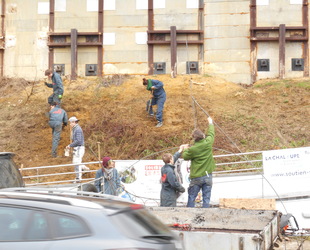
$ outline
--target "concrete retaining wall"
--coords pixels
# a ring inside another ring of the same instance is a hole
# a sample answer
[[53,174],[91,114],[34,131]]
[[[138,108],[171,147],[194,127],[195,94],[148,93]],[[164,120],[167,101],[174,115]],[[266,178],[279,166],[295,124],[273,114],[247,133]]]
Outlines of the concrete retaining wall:
[[[177,49],[177,74],[186,74],[186,61],[199,61],[199,74],[205,74],[219,76],[236,83],[251,84],[251,72],[252,68],[250,54],[250,0],[204,0],[204,10],[202,23],[204,32],[204,42],[203,46],[191,44],[178,44]],[[43,77],[48,64],[49,1],[45,0],[6,0],[5,17],[5,43],[3,69],[4,77],[20,77],[32,80]],[[148,47],[146,37],[148,26],[148,11],[146,1],[134,0],[112,0],[105,3],[104,17],[103,66],[103,74],[148,74]],[[84,0],[58,0],[55,9],[55,25],[54,32],[70,32],[72,28],[80,32],[98,32],[98,13],[94,1]],[[176,30],[199,30],[199,19],[198,0],[178,0],[176,5],[176,0],[156,0],[154,4],[154,30],[170,30],[170,26],[176,26]],[[302,5],[296,0],[267,1],[257,0],[257,26],[278,26],[283,23],[287,26],[302,26]],[[259,42],[256,46],[256,59],[270,59],[270,72],[257,72],[257,79],[279,77],[279,42]],[[302,58],[302,42],[286,42],[285,49],[285,77],[303,77],[303,71],[292,71],[291,64],[291,58]],[[97,47],[78,47],[77,73],[80,77],[85,77],[85,64],[97,64]],[[170,44],[165,45],[154,45],[154,62],[166,62],[166,74],[171,74],[171,59]],[[65,64],[65,75],[69,75],[71,71],[71,51],[70,47],[54,49],[54,64]],[[177,39],[186,40],[196,39],[187,34]],[[278,36],[277,32],[267,32],[269,36]],[[166,35],[164,39],[170,40],[170,36]],[[291,35],[288,31],[287,36]]]

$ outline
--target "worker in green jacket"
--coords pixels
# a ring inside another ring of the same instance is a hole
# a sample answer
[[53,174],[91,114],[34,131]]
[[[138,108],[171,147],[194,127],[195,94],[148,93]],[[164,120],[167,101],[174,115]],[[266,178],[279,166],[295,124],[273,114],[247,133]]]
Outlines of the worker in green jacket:
[[192,134],[194,140],[194,144],[183,151],[182,156],[184,160],[191,160],[190,173],[190,184],[188,190],[188,200],[187,207],[195,207],[195,200],[200,190],[202,190],[203,208],[208,208],[210,201],[212,185],[212,173],[215,168],[215,162],[213,157],[212,148],[214,142],[215,132],[213,123],[212,118],[208,117],[209,126],[207,136],[199,129],[195,129]]

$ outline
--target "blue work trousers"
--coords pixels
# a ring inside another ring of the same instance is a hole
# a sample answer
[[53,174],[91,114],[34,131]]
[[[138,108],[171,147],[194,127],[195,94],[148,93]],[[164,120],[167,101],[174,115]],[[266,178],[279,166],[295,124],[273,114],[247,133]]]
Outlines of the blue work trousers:
[[60,107],[61,101],[62,100],[58,97],[59,95],[55,93],[54,93],[48,97],[48,102],[50,105],[54,102],[56,102]]
[[53,122],[55,123],[49,123],[49,124],[52,129],[52,156],[57,156],[57,150],[61,135],[62,129],[62,123],[57,123]]
[[212,186],[212,174],[208,174],[210,175],[191,179],[189,188],[188,189],[188,200],[187,207],[195,207],[195,201],[198,194],[201,189],[202,191],[202,197],[203,203],[202,207],[207,209],[210,205],[209,206],[210,201]]
[[152,100],[151,105],[149,109],[149,114],[153,114],[153,110],[152,106],[155,105],[157,105],[156,118],[158,122],[162,122],[163,120],[163,114],[164,104],[166,100],[166,94],[165,92],[158,97],[153,97]]

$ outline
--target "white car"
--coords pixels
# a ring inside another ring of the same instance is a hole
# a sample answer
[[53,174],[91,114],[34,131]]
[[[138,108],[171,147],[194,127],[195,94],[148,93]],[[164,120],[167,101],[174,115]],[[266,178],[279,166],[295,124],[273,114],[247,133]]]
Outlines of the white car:
[[67,250],[72,247],[75,250],[97,250],[101,249],[110,250],[149,250],[156,249],[169,250],[182,249],[181,243],[178,237],[165,225],[161,222],[141,205],[129,202],[115,196],[101,195],[97,193],[83,192],[78,192],[74,195],[66,194],[62,194],[59,190],[49,194],[49,191],[44,193],[25,188],[0,189],[0,249],[17,249],[21,250],[25,249],[38,250]]

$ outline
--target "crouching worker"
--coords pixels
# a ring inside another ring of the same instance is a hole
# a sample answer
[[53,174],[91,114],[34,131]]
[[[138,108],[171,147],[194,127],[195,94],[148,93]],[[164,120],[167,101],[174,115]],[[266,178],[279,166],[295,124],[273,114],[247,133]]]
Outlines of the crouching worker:
[[96,187],[99,193],[100,192],[106,194],[117,196],[120,192],[121,185],[120,184],[120,178],[118,172],[115,168],[115,162],[109,157],[103,157],[102,162],[102,168],[97,171],[95,179],[96,179],[95,184]]
[[162,187],[160,197],[160,206],[165,207],[176,207],[176,201],[178,197],[178,193],[182,193],[185,192],[185,189],[180,183],[177,179],[175,172],[175,167],[174,165],[175,163],[181,155],[182,151],[183,151],[183,147],[181,146],[178,152],[176,152],[172,157],[172,154],[168,153],[163,154],[162,158],[165,164],[161,169],[161,179]]

